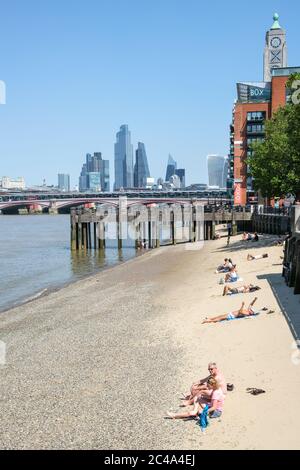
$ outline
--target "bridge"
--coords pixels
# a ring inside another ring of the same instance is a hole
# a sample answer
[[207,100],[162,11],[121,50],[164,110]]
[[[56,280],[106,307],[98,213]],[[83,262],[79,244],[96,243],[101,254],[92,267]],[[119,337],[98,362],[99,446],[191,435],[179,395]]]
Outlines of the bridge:
[[18,209],[28,209],[38,207],[40,211],[47,212],[51,211],[56,212],[62,211],[69,212],[71,208],[91,204],[106,204],[116,207],[119,203],[120,196],[125,197],[128,199],[127,205],[141,204],[145,205],[154,204],[169,204],[190,202],[193,200],[201,201],[205,204],[222,204],[230,202],[225,192],[207,191],[186,191],[160,192],[146,191],[144,192],[123,192],[87,194],[77,193],[54,193],[28,194],[26,193],[0,194],[0,210],[4,213],[18,212]]

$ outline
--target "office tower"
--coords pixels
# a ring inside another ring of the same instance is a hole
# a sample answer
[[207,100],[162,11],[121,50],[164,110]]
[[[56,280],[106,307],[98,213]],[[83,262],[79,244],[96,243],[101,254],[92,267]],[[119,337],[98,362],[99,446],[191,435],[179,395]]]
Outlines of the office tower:
[[100,172],[88,172],[88,189],[92,192],[99,192],[102,190],[101,185],[101,176]]
[[114,146],[115,170],[115,184],[114,186],[115,190],[119,190],[121,188],[133,188],[133,146],[131,143],[131,134],[128,128],[128,125],[122,125],[116,135],[116,142]]
[[272,72],[273,69],[282,68],[287,67],[287,52],[286,35],[285,30],[282,29],[279,23],[279,16],[276,12],[273,17],[274,21],[273,25],[270,30],[266,34],[266,41],[264,53],[264,82],[271,82]]
[[102,160],[101,167],[101,173],[100,171],[101,177],[101,185],[102,191],[107,192],[111,191],[110,190],[110,184],[109,165],[109,160]]
[[147,180],[150,176],[149,166],[148,165],[147,156],[144,143],[140,142],[138,142],[138,147],[136,151],[136,158],[134,168],[134,187],[141,188],[146,187]]
[[103,160],[101,152],[95,152],[92,156],[90,153],[86,154],[86,162],[83,164],[81,173],[79,179],[79,191],[82,192],[89,190],[92,191],[103,191],[107,192],[110,190],[109,171],[109,160]]
[[207,158],[208,174],[209,186],[213,186],[217,187],[222,188],[224,183],[225,161],[225,157],[217,155],[208,155]]
[[185,169],[176,169],[175,171],[175,175],[177,175],[180,179],[180,186],[181,188],[185,188]]
[[58,188],[63,191],[69,192],[70,190],[70,175],[68,174],[58,174]]
[[167,183],[170,179],[170,177],[174,175],[177,168],[177,162],[173,159],[171,155],[169,154],[168,162],[167,166],[166,175],[166,181]]
[[81,172],[79,178],[79,192],[83,192],[87,190],[88,187],[87,182],[87,173],[86,164],[87,163],[83,164]]

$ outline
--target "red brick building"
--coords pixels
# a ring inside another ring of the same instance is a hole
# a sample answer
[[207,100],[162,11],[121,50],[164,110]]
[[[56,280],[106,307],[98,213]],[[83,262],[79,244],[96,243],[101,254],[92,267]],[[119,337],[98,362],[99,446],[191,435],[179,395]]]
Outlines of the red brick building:
[[266,33],[266,43],[264,57],[264,76],[267,81],[259,82],[243,82],[237,83],[237,99],[234,105],[232,123],[230,127],[230,146],[228,187],[232,194],[235,205],[245,205],[257,201],[257,195],[254,191],[253,180],[246,161],[252,156],[251,143],[264,140],[265,136],[265,121],[271,118],[274,112],[281,106],[285,106],[289,98],[289,92],[286,87],[286,82],[291,74],[300,72],[300,67],[286,67],[287,59],[287,49],[284,30],[280,27],[277,14],[275,14],[273,27]]

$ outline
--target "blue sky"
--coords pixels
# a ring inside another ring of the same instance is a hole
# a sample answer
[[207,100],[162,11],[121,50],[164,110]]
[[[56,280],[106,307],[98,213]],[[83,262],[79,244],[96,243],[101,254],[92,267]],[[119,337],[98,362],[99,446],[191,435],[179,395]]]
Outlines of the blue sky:
[[72,186],[76,184],[86,152],[100,151],[110,161],[111,179],[113,183],[113,146],[119,126],[125,123],[129,125],[134,146],[140,141],[145,142],[151,173],[155,177],[164,176],[169,152],[177,161],[179,167],[186,167],[187,183],[207,181],[206,155],[210,153],[228,154],[228,130],[235,93],[235,82],[241,80],[261,80],[265,31],[271,27],[274,10],[280,14],[280,23],[287,30],[289,65],[300,65],[299,38],[300,0],[209,1],[191,0],[45,0],[11,0],[1,4],[0,57],[0,80],[5,81],[7,89],[7,104],[0,107],[0,175],[25,176],[27,184],[41,184],[44,177],[48,184],[57,184],[57,172],[70,173]]

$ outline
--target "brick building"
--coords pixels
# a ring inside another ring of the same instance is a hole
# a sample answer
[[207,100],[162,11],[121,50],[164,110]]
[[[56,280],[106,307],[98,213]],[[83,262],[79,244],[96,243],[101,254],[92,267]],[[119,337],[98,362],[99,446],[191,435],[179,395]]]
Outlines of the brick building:
[[232,122],[230,126],[230,144],[228,188],[231,192],[235,205],[244,205],[258,200],[253,188],[253,181],[247,162],[252,155],[251,144],[257,141],[263,141],[265,137],[265,121],[271,118],[274,112],[281,106],[285,106],[289,99],[289,91],[286,87],[286,82],[291,74],[300,72],[300,67],[287,67],[287,51],[285,31],[280,27],[277,14],[275,14],[273,27],[267,32],[264,56],[264,78],[269,81],[257,82],[243,82],[237,83],[237,99],[234,105]]

